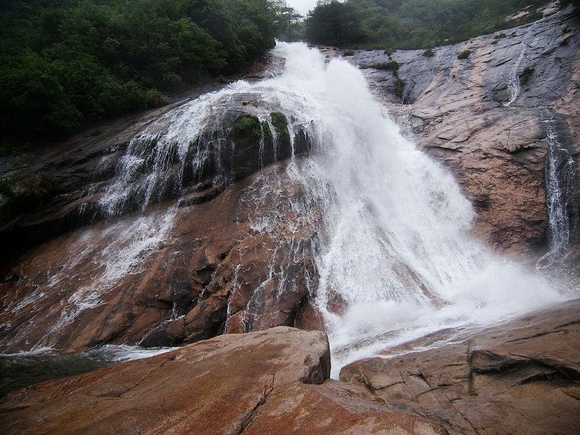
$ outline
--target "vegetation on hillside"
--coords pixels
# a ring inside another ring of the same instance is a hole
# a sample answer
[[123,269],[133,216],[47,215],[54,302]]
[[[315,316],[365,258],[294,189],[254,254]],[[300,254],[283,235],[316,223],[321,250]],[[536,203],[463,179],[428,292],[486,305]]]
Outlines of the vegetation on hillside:
[[296,19],[294,11],[282,0],[4,0],[0,5],[0,137],[4,145],[9,140],[18,144],[31,139],[48,138],[73,132],[89,121],[108,118],[134,110],[163,104],[162,94],[205,79],[239,72],[244,66],[260,57],[274,45],[276,33],[287,31]]
[[[540,18],[537,8],[546,4],[546,0],[348,0],[341,2],[334,0],[321,0],[306,21],[305,37],[310,43],[340,46],[361,47],[379,47],[389,50],[399,49],[432,48],[440,45],[459,42],[476,36],[523,24]],[[579,0],[563,0],[562,5],[572,3],[578,6]]]

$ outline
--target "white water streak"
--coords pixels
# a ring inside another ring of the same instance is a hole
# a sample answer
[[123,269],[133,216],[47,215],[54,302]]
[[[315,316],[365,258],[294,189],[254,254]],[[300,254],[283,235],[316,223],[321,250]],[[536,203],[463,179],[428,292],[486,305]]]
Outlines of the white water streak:
[[575,180],[574,159],[570,150],[559,141],[554,119],[545,121],[546,125],[548,148],[548,153],[546,165],[546,194],[550,231],[550,249],[543,257],[538,260],[538,266],[543,267],[548,266],[562,257],[569,246],[571,234],[571,224],[568,209],[570,202],[574,197],[573,193]]
[[525,55],[526,49],[525,36],[520,45],[521,46],[521,50],[519,55],[511,69],[509,70],[508,77],[507,85],[509,101],[503,104],[505,107],[509,107],[518,97],[521,90],[521,86],[519,77],[518,72],[520,65]]
[[[143,261],[165,241],[172,226],[177,208],[173,207],[161,213],[153,213],[146,215],[140,215],[130,220],[125,219],[110,225],[105,229],[93,228],[85,230],[71,249],[68,259],[57,272],[53,273],[49,278],[47,289],[64,289],[68,295],[61,303],[60,317],[33,348],[53,346],[64,328],[71,324],[83,311],[97,307],[103,303],[103,297],[115,287],[124,276],[139,272]],[[85,284],[73,290],[75,283],[80,281]],[[92,270],[87,266],[92,263],[94,267]],[[103,243],[107,246],[102,249]],[[90,277],[85,275],[91,273]]]

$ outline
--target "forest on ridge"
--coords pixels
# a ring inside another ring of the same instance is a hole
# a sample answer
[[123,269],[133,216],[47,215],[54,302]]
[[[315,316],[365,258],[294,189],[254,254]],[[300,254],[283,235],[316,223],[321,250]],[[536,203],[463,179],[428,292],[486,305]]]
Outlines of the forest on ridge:
[[[480,35],[524,24],[541,18],[538,8],[547,4],[548,0],[347,0],[343,2],[335,0],[320,0],[306,21],[305,38],[309,43],[356,48],[383,48],[387,50],[404,49],[431,48],[441,45],[455,43]],[[565,7],[572,3],[579,9],[580,0],[560,0],[560,6]]]
[[[0,4],[0,155],[21,151],[28,147],[56,141],[79,131],[92,123],[116,117],[130,112],[166,104],[166,95],[208,80],[219,80],[240,72],[249,65],[262,58],[275,44],[275,40],[304,40],[310,43],[353,48],[379,48],[387,50],[410,48],[429,48],[531,21],[539,17],[538,9],[546,0],[345,0],[320,0],[307,17],[302,17],[283,0],[3,0]],[[572,3],[578,5],[580,0],[561,0],[562,7]],[[522,10],[521,17],[506,21],[506,17]]]
[[178,90],[201,81],[237,73],[264,55],[274,44],[280,21],[289,12],[285,2],[268,0],[4,0],[0,6],[0,135],[2,148],[20,147],[27,140],[48,140],[75,132],[89,122],[113,117],[132,111],[164,104],[163,92]]

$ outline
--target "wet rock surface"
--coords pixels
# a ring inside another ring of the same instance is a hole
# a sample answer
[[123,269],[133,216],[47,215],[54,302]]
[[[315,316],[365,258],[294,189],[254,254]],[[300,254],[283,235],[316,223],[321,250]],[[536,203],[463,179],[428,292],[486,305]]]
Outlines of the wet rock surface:
[[[184,104],[187,98],[169,107],[119,121],[70,140],[40,156],[33,169],[55,173],[62,191],[49,205],[2,229],[5,245],[0,298],[0,350],[12,352],[43,346],[78,351],[106,342],[160,346],[192,342],[226,332],[245,332],[283,325],[322,329],[322,322],[311,301],[319,278],[314,263],[322,211],[305,201],[300,183],[290,179],[285,170],[287,157],[308,154],[310,141],[304,129],[287,130],[288,121],[276,106],[247,91],[227,100],[215,102],[220,122],[206,128],[188,152],[203,155],[199,160],[188,154],[182,161],[176,145],[170,141],[159,159],[167,164],[167,182],[155,182],[133,194],[131,184],[116,186],[119,194],[113,215],[107,215],[100,203],[116,174],[149,180],[153,163],[140,158],[156,141],[154,134],[142,137],[136,146],[133,141],[145,128],[153,132],[171,128],[163,121],[177,107],[183,108],[179,115],[189,120]],[[391,59],[399,63],[398,78],[406,82],[405,105],[398,104],[392,90],[393,71],[364,70],[377,96],[387,104],[415,142],[450,168],[477,210],[475,231],[497,248],[536,259],[548,248],[548,221],[545,196],[546,120],[551,118],[562,142],[578,151],[580,67],[578,22],[565,11],[501,35],[486,35],[458,45],[436,48],[430,58],[422,51],[394,52]],[[506,107],[508,76],[523,52],[517,73],[534,68],[515,100]],[[389,59],[383,51],[356,52],[353,61],[364,67]],[[578,236],[577,208],[580,198],[575,198],[569,211],[573,224],[573,242]],[[567,262],[577,267],[578,251],[571,249]],[[267,110],[269,120],[261,123],[255,116],[258,110]],[[457,54],[466,47],[472,52],[468,58],[459,60]],[[21,248],[45,242],[16,257]],[[132,165],[119,162],[136,160],[139,166],[134,175]],[[145,213],[136,213],[145,201],[150,205]],[[195,170],[186,163],[195,160],[200,164]],[[169,199],[174,207],[163,217]],[[70,231],[92,221],[93,226]],[[126,153],[129,146],[135,146],[134,154]],[[568,35],[563,45],[559,36]]]
[[[216,116],[214,123],[200,126],[187,155],[181,155],[177,138],[160,147],[161,137],[185,116],[188,105],[202,96],[226,88],[226,83],[211,83],[171,98],[172,102],[164,107],[142,113],[132,114],[118,120],[98,125],[61,143],[48,145],[17,156],[0,156],[0,174],[3,179],[14,180],[25,179],[32,174],[46,175],[54,185],[51,194],[33,204],[17,204],[12,208],[4,196],[0,202],[0,236],[3,241],[3,249],[0,253],[0,273],[16,257],[27,249],[75,229],[117,216],[142,210],[148,205],[178,199],[185,205],[205,202],[214,198],[231,184],[258,171],[265,166],[289,158],[293,150],[296,155],[309,153],[311,143],[303,131],[295,130],[295,149],[291,150],[289,144],[290,137],[275,138],[275,126],[259,125],[259,138],[253,136],[253,131],[237,128],[239,119],[253,116],[257,107],[266,104],[255,95],[242,94],[216,103],[214,109],[221,116]],[[155,177],[154,173],[160,165],[164,166],[165,181],[151,183],[128,192],[112,206],[103,202],[103,197],[110,192],[119,176],[124,176],[131,182]],[[249,82],[267,77],[280,70],[280,59],[272,56],[240,78]],[[274,105],[270,111],[279,124],[286,122],[284,117]],[[259,156],[257,142],[264,139],[264,151]],[[199,167],[192,167],[192,162],[197,158]]]
[[2,305],[0,346],[5,353],[45,346],[71,351],[80,351],[101,343],[125,343],[149,346],[169,346],[206,339],[222,333],[247,332],[283,325],[322,329],[322,323],[312,304],[312,294],[317,278],[313,255],[316,244],[320,212],[314,209],[307,215],[292,207],[303,195],[302,187],[288,178],[283,162],[233,185],[211,202],[173,209],[169,214],[164,209],[143,215],[122,217],[113,222],[103,223],[62,236],[28,252],[9,270],[14,279],[2,285]]
[[361,360],[343,368],[340,375],[341,380],[364,387],[376,397],[382,399],[390,410],[417,414],[442,424],[452,434],[507,434],[511,433],[544,434],[548,433],[575,434],[580,426],[580,356],[578,344],[580,340],[580,301],[576,300],[551,309],[461,338],[451,338],[440,335],[427,338],[416,344],[429,346],[439,342],[433,349],[414,351],[402,356]]
[[[547,152],[547,122],[554,120],[560,144],[573,148],[576,155],[580,152],[580,142],[576,139],[580,130],[579,94],[580,28],[577,18],[566,11],[555,13],[552,9],[542,20],[525,26],[475,38],[460,44],[440,47],[432,50],[396,51],[390,57],[382,51],[364,51],[355,53],[351,61],[362,67],[376,96],[388,106],[391,113],[415,143],[449,167],[477,209],[476,232],[498,249],[521,254],[544,251],[548,244],[548,219],[546,203],[544,169]],[[568,211],[574,224],[573,238],[576,243],[580,238],[580,211],[576,208]],[[395,61],[398,65],[398,72],[372,69],[375,64]],[[580,176],[576,165],[576,196],[573,203],[580,204]],[[397,79],[405,84],[402,94],[396,92]],[[468,57],[459,60],[458,54],[468,49],[470,53]]]
[[116,365],[85,375],[47,382],[11,393],[0,404],[0,428],[3,433],[87,433],[256,434],[273,433],[280,434],[303,433],[339,434],[356,433],[397,434],[446,434],[442,427],[423,418],[409,414],[388,412],[380,401],[372,398],[362,389],[328,379],[330,368],[330,353],[326,336],[320,332],[308,332],[280,326],[268,331],[239,335],[227,335],[190,345],[157,357]]
[[[305,163],[310,141],[300,126],[291,133],[276,106],[268,106],[268,123],[256,122],[255,109],[267,103],[250,94],[241,94],[222,115],[226,129],[208,127],[202,145],[189,149],[205,155],[200,172],[186,166],[181,184],[155,184],[154,197],[146,211],[139,214],[140,202],[126,202],[112,215],[97,208],[133,138],[178,105],[126,119],[76,138],[41,155],[33,170],[50,172],[58,178],[60,193],[52,202],[3,228],[1,236],[9,248],[4,251],[0,289],[0,352],[15,352],[46,346],[73,353],[104,343],[129,343],[147,347],[185,345],[219,335],[269,329],[280,325],[323,330],[323,322],[313,302],[319,277],[315,262],[323,211],[306,197],[302,186],[286,168]],[[562,308],[496,328],[442,347],[397,358],[364,360],[343,369],[342,378],[367,390],[327,380],[327,358],[320,334],[302,335],[282,329],[243,338],[227,335],[145,361],[116,365],[89,375],[45,383],[12,393],[0,406],[0,427],[6,431],[78,433],[116,432],[177,433],[446,433],[423,418],[439,422],[452,433],[573,433],[578,427],[578,302]],[[431,58],[422,51],[396,52],[391,57],[399,64],[398,73],[364,69],[375,92],[417,144],[450,168],[477,210],[475,230],[496,248],[537,259],[548,247],[548,221],[544,180],[547,143],[546,121],[552,122],[561,141],[578,155],[580,67],[578,22],[564,12],[502,35],[487,35],[459,45],[437,48]],[[366,67],[388,59],[383,51],[356,53],[353,61]],[[181,177],[177,148],[167,148],[168,178]],[[511,71],[519,77],[521,89],[512,103],[508,84]],[[569,251],[568,260],[578,271],[580,254],[576,246]],[[578,242],[577,206],[572,208],[574,242]],[[152,162],[146,162],[135,174],[147,179]],[[226,140],[230,153],[216,152],[212,145]],[[339,313],[345,302],[337,297],[331,310]],[[459,60],[457,54],[469,48],[471,55]],[[397,78],[406,83],[398,97]]]

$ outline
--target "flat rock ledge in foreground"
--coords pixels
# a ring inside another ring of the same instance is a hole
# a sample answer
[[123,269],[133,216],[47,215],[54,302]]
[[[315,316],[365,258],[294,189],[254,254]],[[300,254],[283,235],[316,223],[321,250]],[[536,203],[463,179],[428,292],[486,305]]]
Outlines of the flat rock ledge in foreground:
[[4,434],[98,434],[109,433],[132,434],[329,434],[446,434],[445,429],[421,417],[388,411],[383,403],[361,388],[329,379],[330,355],[327,337],[319,331],[303,331],[286,327],[278,327],[266,331],[244,334],[225,335],[197,343],[151,358],[114,365],[85,375],[46,382],[10,393],[0,404],[0,432]]
[[[372,358],[355,362],[343,368],[340,374],[341,380],[364,386],[393,411],[412,413],[443,424],[450,434],[506,434],[543,435],[547,434],[576,435],[580,432],[580,300],[574,300],[550,309],[482,331],[466,339],[455,339],[452,344],[432,349],[412,352],[390,359]],[[449,339],[441,336],[423,338],[420,344],[429,345],[428,340],[435,341]]]

